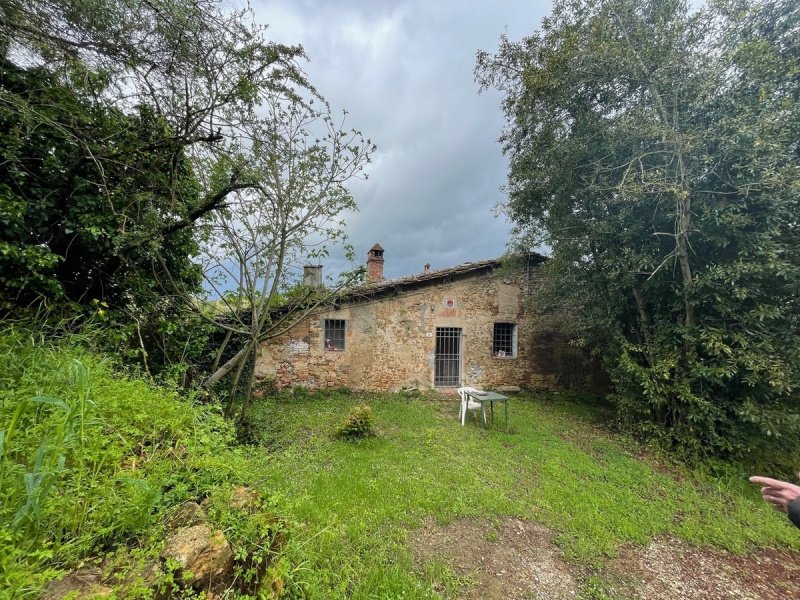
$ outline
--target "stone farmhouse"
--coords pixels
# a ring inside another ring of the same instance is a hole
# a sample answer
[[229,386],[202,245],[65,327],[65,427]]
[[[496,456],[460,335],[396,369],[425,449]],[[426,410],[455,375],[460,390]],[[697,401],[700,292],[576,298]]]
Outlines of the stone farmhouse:
[[[526,296],[534,290],[544,256],[532,253],[516,267],[503,266],[499,260],[486,260],[432,271],[427,264],[424,273],[392,280],[383,279],[384,251],[377,243],[368,253],[366,284],[348,291],[332,306],[322,307],[299,322],[286,333],[262,345],[256,365],[256,380],[273,380],[278,387],[303,386],[310,389],[344,387],[359,390],[384,390],[450,388],[465,385],[510,391],[518,387],[535,388],[554,387],[556,376],[553,354],[560,336],[543,330],[525,314]],[[321,285],[321,266],[305,267],[306,284]]]

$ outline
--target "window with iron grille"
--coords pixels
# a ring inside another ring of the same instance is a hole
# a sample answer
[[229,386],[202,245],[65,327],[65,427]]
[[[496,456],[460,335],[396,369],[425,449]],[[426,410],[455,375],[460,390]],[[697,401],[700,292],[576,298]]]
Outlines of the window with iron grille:
[[493,348],[492,352],[494,357],[502,358],[503,357],[514,357],[516,354],[516,324],[510,323],[494,323]]
[[345,348],[345,327],[346,321],[342,319],[325,319],[324,326],[324,336],[325,340],[324,347],[326,351],[343,351]]

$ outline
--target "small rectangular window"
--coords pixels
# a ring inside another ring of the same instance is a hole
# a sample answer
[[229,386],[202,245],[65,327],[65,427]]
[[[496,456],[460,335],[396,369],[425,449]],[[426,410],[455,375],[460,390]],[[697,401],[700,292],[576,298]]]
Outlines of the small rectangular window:
[[324,347],[326,351],[343,351],[345,348],[345,327],[346,321],[342,319],[325,319],[324,326],[324,334],[325,342]]
[[507,357],[514,357],[516,353],[516,324],[510,323],[495,323],[493,337],[493,356],[498,358]]

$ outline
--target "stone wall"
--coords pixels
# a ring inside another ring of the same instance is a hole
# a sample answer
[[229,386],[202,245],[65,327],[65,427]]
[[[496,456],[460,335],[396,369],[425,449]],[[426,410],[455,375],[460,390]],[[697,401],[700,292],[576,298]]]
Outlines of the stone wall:
[[[302,386],[310,388],[341,387],[363,390],[396,390],[406,387],[433,388],[436,327],[462,327],[461,385],[490,388],[516,386],[536,388],[553,387],[555,382],[553,351],[559,337],[549,333],[536,333],[542,329],[526,319],[524,309],[526,278],[524,274],[485,271],[465,274],[448,281],[440,280],[412,286],[403,286],[378,298],[345,303],[340,308],[321,311],[308,317],[285,334],[262,345],[256,367],[256,377],[262,380],[272,378],[279,387]],[[494,326],[496,322],[515,323],[517,327],[517,352],[515,357],[494,357],[492,351]],[[346,323],[344,351],[326,350],[324,340],[324,319],[343,319]]]

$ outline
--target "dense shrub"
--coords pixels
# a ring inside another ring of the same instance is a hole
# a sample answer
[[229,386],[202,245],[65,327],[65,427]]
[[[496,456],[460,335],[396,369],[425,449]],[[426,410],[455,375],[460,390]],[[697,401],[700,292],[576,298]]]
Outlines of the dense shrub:
[[353,439],[357,439],[371,437],[375,435],[371,408],[367,405],[359,405],[352,410],[338,428],[337,433],[338,437]]

